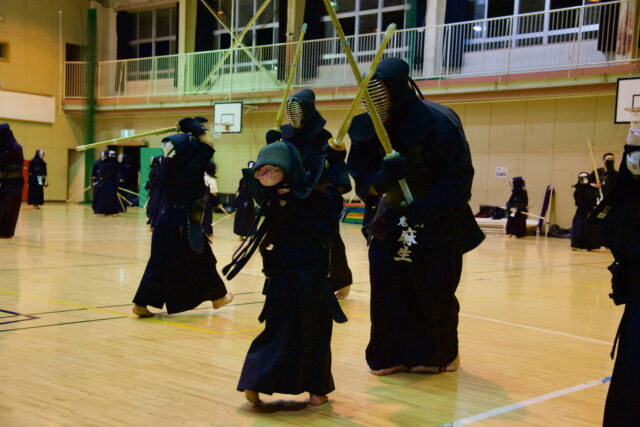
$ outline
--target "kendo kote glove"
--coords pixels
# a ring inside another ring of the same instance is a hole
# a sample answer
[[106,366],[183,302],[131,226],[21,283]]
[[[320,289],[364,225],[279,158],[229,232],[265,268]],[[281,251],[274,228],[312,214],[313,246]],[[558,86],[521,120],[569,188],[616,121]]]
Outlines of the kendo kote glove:
[[187,117],[182,119],[178,122],[181,132],[185,133],[189,133],[194,136],[197,137],[205,133],[207,129],[202,125],[200,121],[193,118]]
[[397,182],[405,177],[407,173],[407,162],[405,157],[397,153],[392,153],[391,155],[385,156],[381,170],[374,174],[372,182],[373,187],[379,194],[389,191]]
[[333,148],[330,144],[326,144],[323,148],[323,154],[327,155],[327,160],[331,165],[338,162],[342,162],[346,159],[347,151],[346,149],[341,150],[337,150]]

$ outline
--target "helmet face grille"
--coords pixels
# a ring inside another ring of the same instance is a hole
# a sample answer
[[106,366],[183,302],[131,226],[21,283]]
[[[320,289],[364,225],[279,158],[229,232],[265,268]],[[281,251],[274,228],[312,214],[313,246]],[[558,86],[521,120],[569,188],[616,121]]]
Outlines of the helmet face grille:
[[[375,110],[383,123],[385,123],[389,118],[391,103],[390,97],[387,89],[382,81],[372,78],[367,87],[367,91],[373,103]],[[363,97],[362,102],[366,112],[370,114],[370,112],[367,105]]]
[[302,124],[304,117],[301,106],[299,102],[296,98],[291,98],[287,101],[286,108],[286,113],[289,121],[294,128],[300,128]]

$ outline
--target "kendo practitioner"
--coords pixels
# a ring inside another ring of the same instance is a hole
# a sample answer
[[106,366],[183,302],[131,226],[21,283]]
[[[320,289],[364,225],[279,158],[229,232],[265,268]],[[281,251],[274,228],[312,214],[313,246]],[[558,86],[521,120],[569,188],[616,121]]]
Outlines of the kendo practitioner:
[[573,195],[576,207],[576,211],[572,222],[571,235],[571,248],[575,251],[581,249],[585,249],[590,250],[599,248],[599,243],[594,243],[590,236],[589,224],[587,222],[587,218],[597,203],[597,190],[589,184],[589,174],[586,172],[581,172],[578,176],[578,182],[573,186],[575,189]]
[[109,216],[115,214],[119,214],[124,211],[123,204],[118,198],[119,172],[119,166],[116,157],[115,151],[109,150],[106,158],[101,167],[101,171],[98,184],[100,188],[97,199],[95,212]]
[[515,236],[519,238],[526,236],[526,223],[528,208],[528,194],[525,187],[525,182],[522,177],[515,177],[510,181],[510,185],[512,188],[512,193],[506,205],[507,214],[506,233],[507,239]]
[[[615,169],[615,156],[611,153],[605,153],[603,156],[604,167],[597,169],[600,184],[599,185],[596,179],[595,171],[592,171],[589,177],[590,185],[594,188],[601,189],[602,193],[601,197],[606,196],[611,189],[617,176],[617,172]],[[597,223],[594,223],[589,226],[591,243],[594,249],[597,249],[604,245],[607,240],[606,235],[607,231]]]
[[131,206],[138,206],[138,196],[132,193],[138,193],[138,184],[139,178],[138,167],[133,163],[132,159],[124,154],[118,155],[119,168],[119,186],[124,189],[128,190],[121,193],[123,196]]
[[615,169],[615,157],[613,153],[605,153],[602,158],[604,163],[604,167],[596,169],[600,180],[600,184],[596,181],[595,171],[592,171],[589,176],[590,185],[595,188],[601,188],[602,190],[603,196],[606,196],[611,189],[617,175],[617,171]]
[[222,270],[231,280],[246,263],[258,247],[263,259],[263,271],[266,277],[263,293],[267,296],[259,320],[266,323],[264,331],[252,342],[244,363],[238,386],[238,391],[244,391],[246,399],[255,405],[261,405],[260,393],[270,394],[277,393],[292,394],[309,393],[311,405],[316,406],[328,402],[327,394],[335,389],[331,368],[331,340],[333,321],[341,323],[347,321],[332,290],[329,277],[334,224],[341,211],[333,199],[341,197],[334,188],[328,187],[321,191],[317,185],[327,157],[321,156],[303,166],[300,154],[292,144],[280,141],[262,147],[254,167],[242,170],[248,186],[261,207],[249,236],[235,253],[231,263]]
[[220,209],[226,214],[227,212],[220,202],[218,196],[218,189],[216,180],[218,167],[215,162],[210,162],[205,169],[204,178],[204,182],[207,190],[206,193],[207,194],[202,225],[204,233],[209,237],[213,237],[213,231],[212,220],[214,207]]
[[[304,165],[306,169],[314,158],[323,155],[327,155],[327,167],[319,184],[321,188],[332,187],[337,193],[341,195],[351,191],[351,185],[345,163],[346,150],[338,151],[329,148],[328,141],[332,137],[331,133],[324,128],[326,121],[315,108],[315,94],[309,89],[303,89],[287,99],[285,111],[290,124],[282,125],[280,133],[274,130],[268,131],[266,137],[268,143],[281,139],[292,143],[300,153]],[[335,221],[332,234],[334,239],[331,251],[332,260],[331,281],[332,287],[340,299],[346,298],[350,291],[350,286],[353,282],[352,273],[348,265],[345,246],[339,231],[339,216]],[[343,198],[339,197],[333,200],[341,211],[343,207]]]
[[8,123],[4,123],[0,125],[0,238],[13,238],[18,218],[21,204],[24,181],[22,171],[24,160],[22,146],[16,141]]
[[618,177],[608,193],[589,217],[589,223],[603,224],[608,231],[606,243],[614,258],[614,263],[608,267],[612,274],[612,291],[610,295],[615,305],[626,305],[621,319],[611,356],[613,358],[617,347],[617,354],[605,406],[603,427],[634,427],[640,425],[640,335],[640,279],[636,268],[640,263],[640,129],[631,129],[628,135]]
[[162,195],[161,191],[162,187],[160,174],[161,170],[160,166],[164,156],[152,156],[150,160],[150,167],[148,179],[145,185],[145,189],[148,193],[146,207],[146,211],[148,220],[147,223],[153,228],[154,221],[158,214],[161,208],[161,204],[160,204]]
[[216,269],[216,259],[203,233],[201,224],[204,206],[204,202],[201,198],[204,193],[203,174],[214,153],[212,138],[207,134],[204,126],[197,119],[185,118],[179,122],[181,133],[166,137],[161,141],[166,164],[164,205],[152,234],[151,255],[134,299],[133,313],[141,317],[149,317],[154,315],[147,309],[149,305],[160,309],[166,304],[167,313],[172,314],[193,309],[205,301],[212,301],[213,308],[217,309],[231,302],[234,297],[226,288]]
[[105,150],[100,153],[100,157],[95,161],[92,167],[91,177],[92,189],[92,207],[94,214],[98,213],[97,210],[97,203],[101,186],[102,166],[107,156],[108,151]]
[[27,200],[29,205],[33,205],[38,210],[39,206],[44,204],[44,187],[48,186],[47,177],[47,166],[44,160],[44,150],[37,150],[32,160],[30,161],[28,169],[28,196]]
[[[385,375],[414,368],[432,372],[455,371],[459,364],[457,327],[459,307],[455,294],[460,278],[463,254],[479,245],[484,238],[468,205],[474,171],[468,144],[459,118],[450,108],[419,98],[414,91],[418,88],[409,77],[409,65],[398,57],[381,60],[367,89],[373,100],[375,109],[383,122],[393,148],[400,155],[385,156],[368,112],[354,117],[349,132],[352,143],[347,166],[356,184],[356,193],[365,203],[365,230],[370,241],[369,251],[371,293],[371,334],[365,357],[374,375]],[[415,200],[406,207],[398,182],[402,177],[406,180]]]
[[[249,235],[253,223],[255,219],[255,205],[254,200],[248,188],[245,177],[240,179],[235,201],[236,213],[234,219],[234,234],[238,235],[241,242]],[[249,161],[247,166],[250,170],[254,167],[255,163],[254,161]]]

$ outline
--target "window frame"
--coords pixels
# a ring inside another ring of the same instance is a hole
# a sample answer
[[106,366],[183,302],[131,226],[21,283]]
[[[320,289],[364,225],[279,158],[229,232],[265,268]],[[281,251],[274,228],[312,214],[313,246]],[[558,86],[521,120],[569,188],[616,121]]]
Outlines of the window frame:
[[[128,42],[129,46],[135,47],[136,56],[134,58],[138,59],[151,58],[156,57],[156,43],[165,41],[169,41],[169,54],[160,56],[174,55],[178,53],[177,39],[179,30],[174,22],[178,12],[178,8],[176,4],[152,8],[148,8],[130,11],[129,13],[135,14],[136,24],[136,38]],[[169,9],[169,36],[156,36],[157,30],[157,11]],[[151,38],[140,38],[140,15],[145,12],[152,12]],[[151,55],[147,56],[140,56],[140,44],[151,43]],[[174,53],[171,48],[173,41]]]

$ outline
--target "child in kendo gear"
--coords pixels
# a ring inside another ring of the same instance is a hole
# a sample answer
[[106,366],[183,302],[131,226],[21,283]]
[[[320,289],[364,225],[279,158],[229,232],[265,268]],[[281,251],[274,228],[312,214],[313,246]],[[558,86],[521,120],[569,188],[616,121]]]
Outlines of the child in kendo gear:
[[507,217],[506,232],[507,238],[514,236],[520,238],[526,236],[526,224],[528,201],[528,195],[525,186],[525,182],[522,177],[514,177],[510,182],[512,189],[512,193],[506,205],[507,211]]
[[141,317],[149,317],[154,315],[147,309],[149,305],[160,309],[166,304],[167,313],[171,314],[193,309],[205,301],[211,301],[213,308],[217,309],[231,302],[234,296],[226,288],[216,269],[216,260],[201,228],[202,208],[201,198],[204,192],[203,174],[214,153],[213,141],[199,121],[191,118],[184,118],[179,123],[182,133],[169,136],[162,140],[162,146],[167,165],[164,187],[164,205],[152,234],[151,255],[134,299],[133,313]]
[[263,260],[263,269],[266,279],[263,292],[266,296],[265,305],[258,319],[265,322],[265,329],[252,343],[245,360],[238,386],[238,391],[244,391],[247,400],[255,405],[263,404],[259,394],[297,394],[308,392],[310,404],[316,406],[328,401],[327,395],[335,389],[331,369],[331,353],[330,346],[333,320],[341,323],[347,320],[331,288],[329,277],[333,224],[340,211],[331,200],[340,196],[333,189],[314,190],[324,167],[325,158],[321,157],[304,169],[299,153],[289,142],[276,142],[263,147],[253,168],[244,169],[243,174],[253,195],[261,206],[250,235],[235,253],[232,262],[222,270],[229,280],[233,278],[259,247]]
[[640,129],[632,128],[629,133],[618,175],[611,189],[589,217],[589,223],[603,224],[607,230],[605,242],[614,257],[614,263],[608,267],[612,274],[612,292],[610,296],[616,305],[624,305],[624,311],[619,326],[611,356],[613,358],[617,347],[617,354],[606,401],[603,424],[604,427],[628,427],[640,425],[640,333],[640,277],[638,273],[640,262]]

